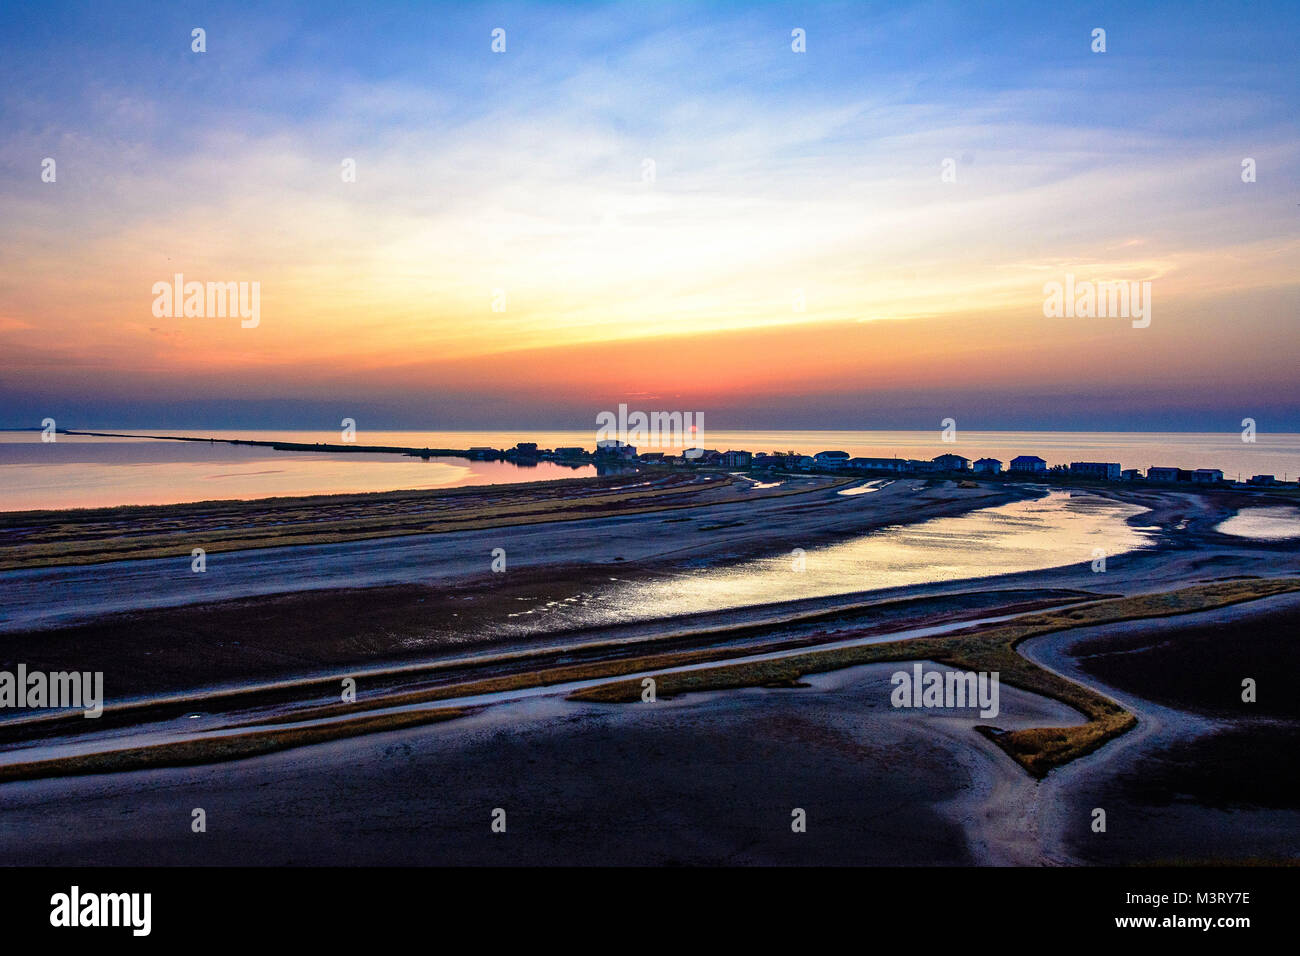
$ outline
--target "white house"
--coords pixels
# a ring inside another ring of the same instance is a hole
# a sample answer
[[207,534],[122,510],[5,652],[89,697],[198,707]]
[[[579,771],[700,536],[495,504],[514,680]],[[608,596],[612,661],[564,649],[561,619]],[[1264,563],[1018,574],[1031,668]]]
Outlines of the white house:
[[843,451],[834,450],[818,452],[814,457],[815,464],[819,467],[830,467],[834,468],[846,466],[850,457],[848,453]]

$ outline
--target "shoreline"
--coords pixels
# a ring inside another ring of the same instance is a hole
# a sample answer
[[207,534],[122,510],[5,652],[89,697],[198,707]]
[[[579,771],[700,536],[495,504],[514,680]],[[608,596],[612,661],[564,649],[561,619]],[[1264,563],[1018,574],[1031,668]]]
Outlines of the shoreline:
[[[523,468],[544,464],[571,468],[596,467],[600,477],[681,474],[744,477],[756,483],[802,477],[854,480],[901,479],[973,481],[993,485],[1037,484],[1056,489],[1081,489],[1127,493],[1155,492],[1240,495],[1273,500],[1278,505],[1300,504],[1300,482],[1278,481],[1271,475],[1253,476],[1249,482],[1229,481],[1220,469],[1161,469],[1178,473],[1176,479],[1164,474],[1159,477],[1120,477],[1118,471],[1105,477],[1061,465],[1049,467],[1039,458],[1041,470],[1001,470],[990,472],[971,468],[966,458],[960,468],[945,460],[962,456],[941,456],[933,460],[869,458],[814,460],[811,456],[797,454],[734,452],[743,457],[730,464],[715,450],[703,449],[704,457],[690,459],[665,453],[635,454],[635,447],[612,449],[595,448],[539,449],[535,443],[521,443],[511,448],[476,446],[463,449],[392,445],[364,445],[351,442],[298,442],[276,439],[225,438],[164,434],[143,434],[83,429],[58,429],[60,435],[264,448],[292,453],[373,454],[413,457],[507,462]],[[134,509],[179,508],[270,504],[299,499],[341,499],[350,497],[414,494],[462,488],[491,487],[470,485],[437,489],[401,488],[378,491],[212,499],[156,504],[27,509],[0,514],[27,517]],[[557,482],[592,480],[562,477],[549,480]],[[35,432],[39,429],[14,429]]]

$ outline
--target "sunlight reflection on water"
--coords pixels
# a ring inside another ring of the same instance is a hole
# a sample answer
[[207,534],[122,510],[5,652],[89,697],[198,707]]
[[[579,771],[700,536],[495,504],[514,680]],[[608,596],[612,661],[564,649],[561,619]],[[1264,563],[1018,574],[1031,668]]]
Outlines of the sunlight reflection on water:
[[938,518],[910,526],[895,526],[840,544],[805,549],[802,572],[796,570],[795,542],[790,542],[791,553],[737,564],[684,571],[667,579],[619,583],[557,612],[540,615],[545,627],[608,624],[904,586],[1092,563],[1095,548],[1110,557],[1151,544],[1150,531],[1128,525],[1127,518],[1143,513],[1143,509],[1085,493],[1055,491],[1040,500],[1017,502],[953,517]]
[[1237,514],[1216,526],[1216,530],[1225,534],[1259,540],[1284,540],[1300,537],[1300,511],[1294,508],[1284,507],[1256,507],[1241,510]]

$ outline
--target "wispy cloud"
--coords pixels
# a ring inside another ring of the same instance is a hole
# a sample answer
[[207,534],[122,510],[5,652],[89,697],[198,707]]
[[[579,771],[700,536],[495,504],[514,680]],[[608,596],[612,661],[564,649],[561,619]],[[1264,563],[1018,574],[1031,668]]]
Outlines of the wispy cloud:
[[[193,369],[386,367],[413,360],[473,360],[520,351],[778,328],[984,314],[993,326],[1035,307],[1046,274],[1098,270],[1101,278],[1158,278],[1164,303],[1296,286],[1297,90],[1268,67],[1286,54],[1276,25],[1188,21],[1176,8],[1105,12],[1112,52],[1091,56],[1079,17],[1031,8],[996,18],[928,3],[877,13],[852,5],[815,7],[803,18],[766,6],[516,6],[383,6],[368,17],[306,6],[272,14],[233,4],[204,13],[210,52],[188,53],[189,13],[135,22],[57,6],[47,24],[29,24],[4,41],[0,199],[11,213],[0,224],[0,343],[17,367],[39,365],[53,339],[66,359],[183,376]],[[167,328],[149,315],[151,283],[179,272],[196,279],[261,280],[264,321],[256,333],[192,320]],[[1246,155],[1258,161],[1259,182],[1242,185],[1237,168]],[[490,53],[489,30],[508,28],[508,53]],[[58,159],[58,184],[39,181],[42,157]],[[808,29],[808,53],[790,52],[789,30]],[[1053,329],[1021,344],[1051,352]],[[340,179],[344,158],[357,161],[356,183]],[[494,289],[506,292],[506,312],[490,311]],[[1196,354],[1198,331],[1187,327],[1185,351]],[[941,181],[943,161],[951,159],[957,182]]]

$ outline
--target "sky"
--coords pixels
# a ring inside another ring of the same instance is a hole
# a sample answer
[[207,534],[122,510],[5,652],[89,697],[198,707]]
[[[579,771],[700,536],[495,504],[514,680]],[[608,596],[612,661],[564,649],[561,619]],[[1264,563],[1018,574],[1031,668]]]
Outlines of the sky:
[[[969,428],[1229,431],[1251,416],[1262,430],[1300,432],[1300,81],[1300,4],[661,3],[54,4],[0,6],[0,426],[153,427],[333,428],[346,415],[378,428],[584,427],[616,407],[702,412],[714,428],[935,428],[948,416]],[[1044,316],[1045,282],[1150,282],[1150,325],[1122,317]],[[156,315],[154,286],[181,273],[186,281],[259,283],[257,327],[232,316]],[[193,51],[192,29],[204,29],[206,51]]]

